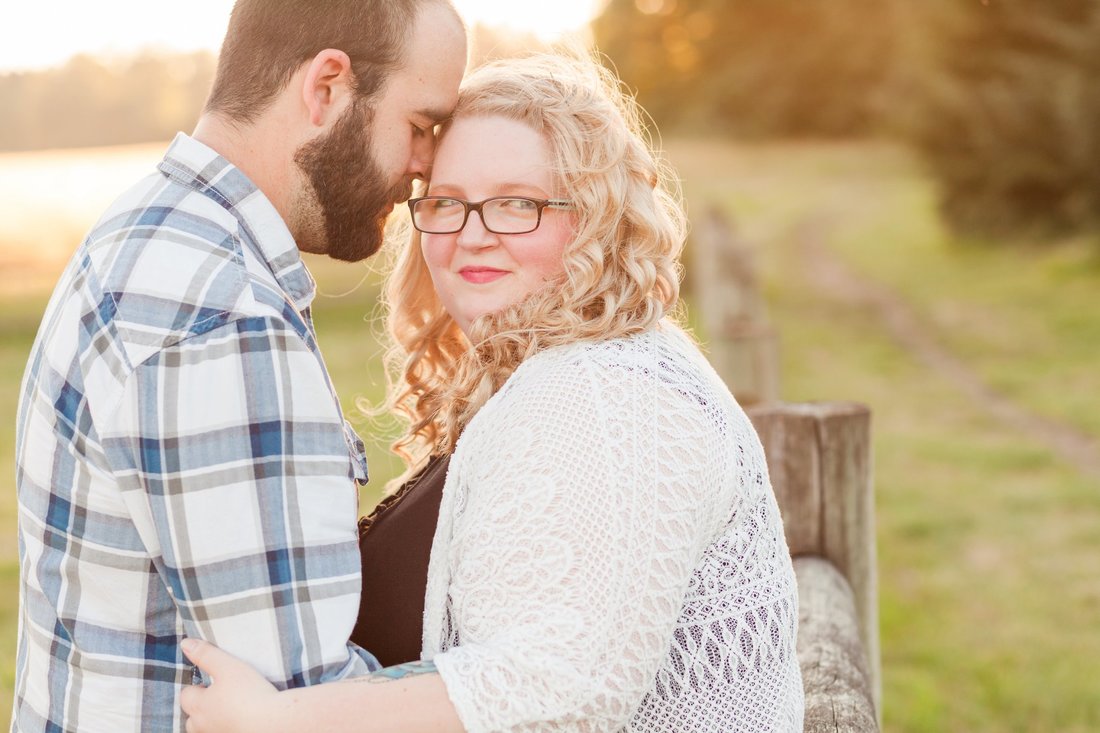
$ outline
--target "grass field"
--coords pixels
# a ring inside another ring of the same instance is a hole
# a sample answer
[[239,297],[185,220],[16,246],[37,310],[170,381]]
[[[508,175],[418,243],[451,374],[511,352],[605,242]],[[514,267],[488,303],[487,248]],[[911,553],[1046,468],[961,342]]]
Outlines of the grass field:
[[693,203],[717,201],[738,217],[745,238],[758,245],[772,314],[782,336],[783,394],[789,400],[852,398],[871,404],[874,419],[885,725],[889,731],[1083,731],[1100,729],[1100,703],[1094,670],[1100,647],[1100,576],[1100,486],[1001,423],[888,337],[878,313],[824,295],[797,241],[805,226],[820,227],[825,244],[857,272],[897,293],[913,308],[923,328],[1001,391],[1038,414],[1063,420],[1100,439],[1100,330],[1100,263],[1097,242],[1021,243],[996,247],[952,240],[937,223],[934,190],[905,156],[892,148],[806,145],[716,150],[700,143],[672,147]]
[[[1089,240],[992,246],[953,240],[938,224],[932,187],[906,155],[889,146],[793,144],[747,147],[671,140],[670,155],[681,172],[692,211],[716,204],[734,216],[745,239],[756,247],[772,318],[782,338],[782,392],[787,400],[853,399],[871,404],[874,416],[885,728],[889,731],[1090,731],[1100,729],[1100,701],[1094,674],[1100,651],[1100,485],[1008,426],[893,339],[873,308],[830,294],[804,258],[800,240],[808,226],[819,232],[826,248],[864,279],[888,289],[912,309],[920,327],[994,388],[1023,408],[1100,439],[1100,297],[1100,246]],[[365,318],[375,310],[378,278],[361,267],[316,262],[321,291],[315,310],[322,347],[347,409],[358,395],[377,400],[383,390],[376,330]],[[0,295],[0,474],[11,483],[14,413],[20,376],[46,295],[20,278]],[[8,711],[14,664],[16,565],[13,490],[0,494],[0,710]],[[385,454],[385,425],[365,425],[377,487],[398,468]],[[50,252],[73,223],[52,222],[32,236],[0,229],[0,264],[8,241],[43,238]],[[0,192],[11,162],[0,155]],[[364,508],[378,496],[368,491]]]

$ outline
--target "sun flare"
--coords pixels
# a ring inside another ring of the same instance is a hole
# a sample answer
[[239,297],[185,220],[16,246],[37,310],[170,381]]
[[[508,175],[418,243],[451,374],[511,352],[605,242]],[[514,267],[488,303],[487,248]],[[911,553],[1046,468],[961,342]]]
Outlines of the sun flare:
[[551,41],[565,34],[577,31],[587,25],[599,9],[600,0],[559,0],[551,5],[511,0],[454,0],[455,6],[470,25],[478,24],[494,27],[503,27],[535,35],[542,40]]
[[[185,51],[204,49],[218,52],[232,6],[232,0],[205,0],[188,4],[186,12],[170,10],[163,3],[151,3],[146,0],[100,0],[94,3],[53,2],[13,3],[4,12],[4,22],[0,24],[0,72],[57,66],[78,53],[125,56],[146,49]],[[604,0],[559,0],[551,5],[515,0],[453,0],[457,9],[470,26],[481,25],[533,34],[543,41],[549,41],[584,28],[598,11]],[[65,23],[57,23],[58,14],[64,15]]]

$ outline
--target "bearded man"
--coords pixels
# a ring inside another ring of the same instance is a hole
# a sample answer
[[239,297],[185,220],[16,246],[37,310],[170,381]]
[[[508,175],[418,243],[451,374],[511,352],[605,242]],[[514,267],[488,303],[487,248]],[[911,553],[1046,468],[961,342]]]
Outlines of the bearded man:
[[347,642],[360,604],[356,482],[367,480],[362,444],[346,423],[317,346],[309,308],[316,289],[299,252],[319,253],[350,262],[366,258],[380,247],[385,218],[430,166],[434,129],[452,110],[466,59],[465,32],[448,0],[238,0],[232,14],[210,98],[192,136],[178,134],[156,171],[118,198],[80,245],[53,294],[28,363],[19,408],[16,449],[21,569],[20,625],[13,731],[182,731],[178,695],[194,674],[179,648],[184,636],[209,640],[256,665],[277,688],[300,686],[369,673],[379,666],[371,654]]

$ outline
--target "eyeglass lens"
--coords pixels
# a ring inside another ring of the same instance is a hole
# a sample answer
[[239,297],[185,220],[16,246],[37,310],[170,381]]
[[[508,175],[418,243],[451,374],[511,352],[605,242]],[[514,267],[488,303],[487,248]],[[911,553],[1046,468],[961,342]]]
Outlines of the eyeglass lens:
[[[537,228],[539,221],[539,207],[537,202],[524,198],[494,198],[484,201],[480,209],[483,224],[487,229],[499,233],[526,233]],[[429,198],[416,203],[413,212],[415,226],[422,231],[437,233],[455,233],[463,227],[465,213],[464,201],[449,198]]]

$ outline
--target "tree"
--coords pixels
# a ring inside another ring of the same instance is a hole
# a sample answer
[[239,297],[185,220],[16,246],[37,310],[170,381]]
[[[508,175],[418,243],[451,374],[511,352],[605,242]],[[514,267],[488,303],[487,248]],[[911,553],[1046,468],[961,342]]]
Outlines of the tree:
[[0,150],[26,150],[57,147],[73,147],[169,140],[177,130],[190,131],[197,120],[214,75],[214,56],[205,52],[178,55],[142,54],[126,61],[109,64],[86,55],[75,56],[61,68],[0,76],[0,107],[6,111],[0,118]]
[[1100,225],[1100,4],[1094,0],[989,0],[985,3],[932,0],[919,5],[898,1],[915,33],[905,53],[909,61],[897,75],[896,129],[919,150],[941,185],[943,214],[956,229],[981,235],[1026,234],[1073,231]]
[[918,150],[940,185],[945,219],[958,230],[983,235],[1061,232],[1100,227],[1100,0],[720,0],[611,0],[594,26],[598,43],[663,129],[700,131],[739,136],[848,136],[890,131]]
[[628,85],[636,89],[640,101],[663,127],[711,131],[742,136],[782,135],[846,136],[865,133],[876,127],[878,96],[892,69],[894,22],[891,6],[881,0],[847,0],[843,4],[828,0],[611,0],[593,26],[597,41]]

